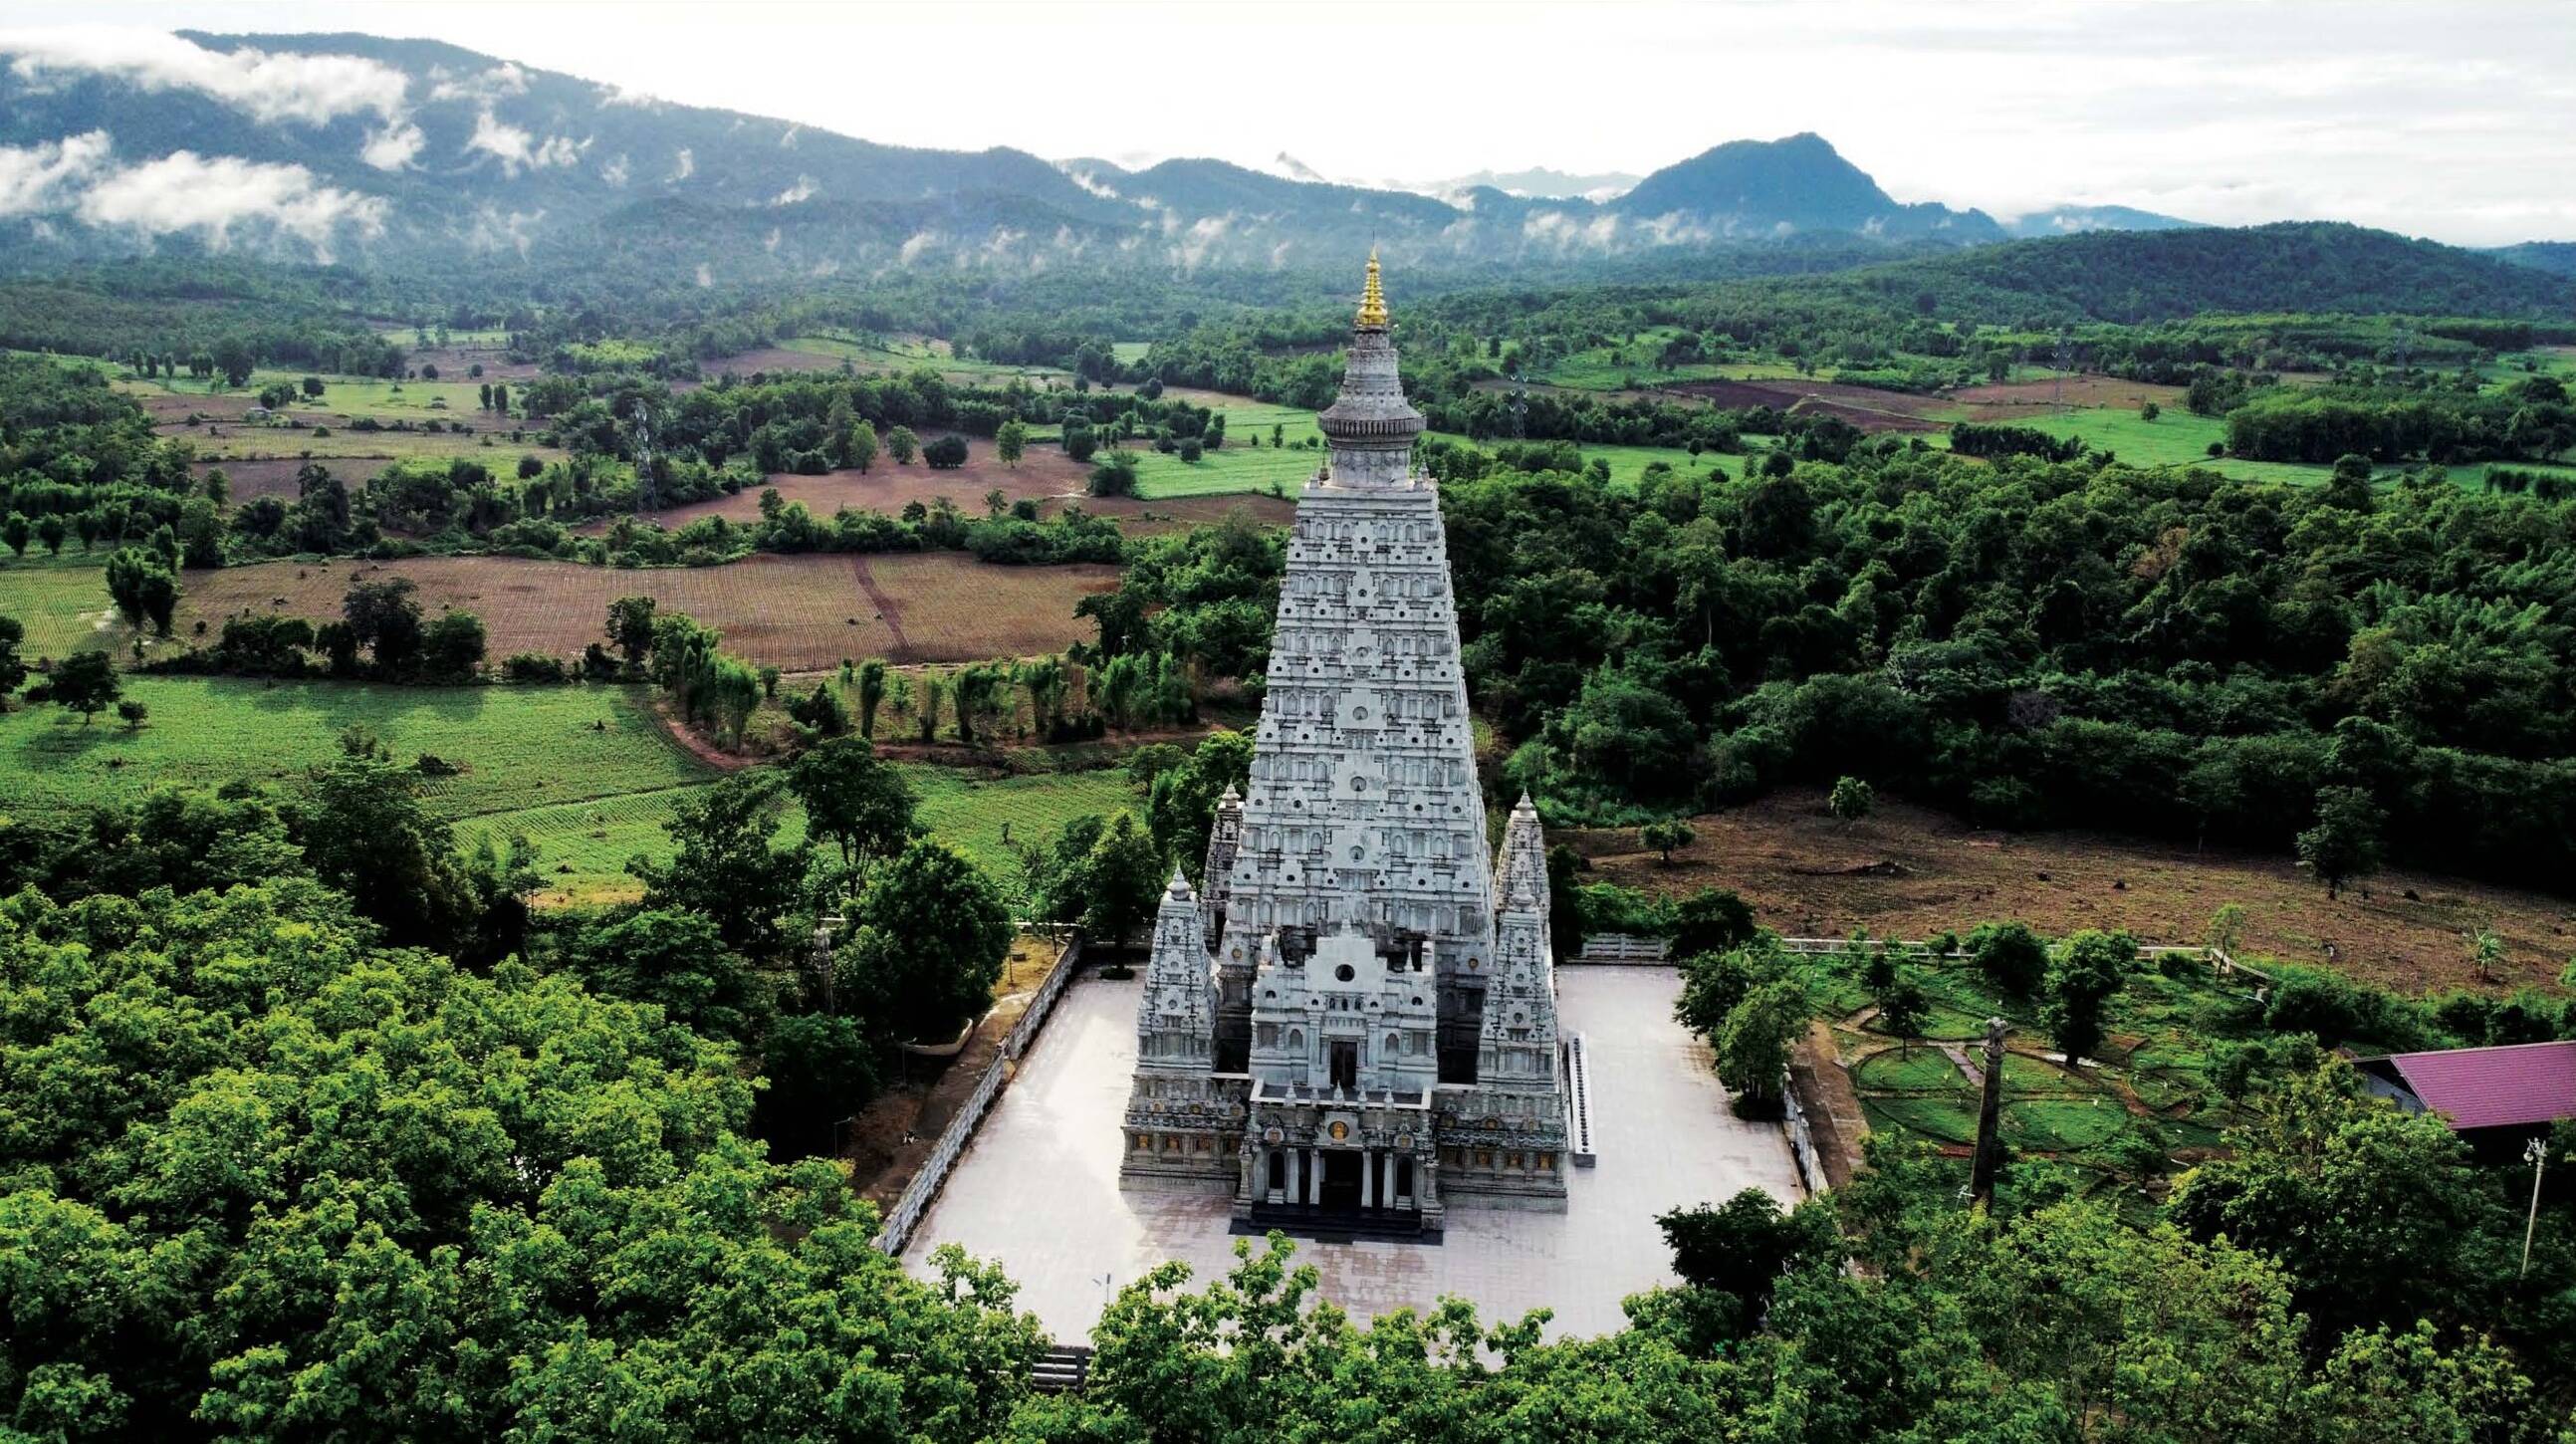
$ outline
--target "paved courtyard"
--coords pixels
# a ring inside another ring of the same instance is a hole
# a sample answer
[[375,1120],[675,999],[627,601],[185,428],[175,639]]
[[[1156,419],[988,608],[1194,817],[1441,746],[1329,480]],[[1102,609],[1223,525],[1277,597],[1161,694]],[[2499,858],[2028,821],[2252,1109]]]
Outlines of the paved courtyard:
[[[1323,1294],[1362,1319],[1408,1305],[1427,1310],[1442,1294],[1464,1295],[1491,1321],[1551,1307],[1551,1333],[1597,1334],[1621,1327],[1623,1296],[1674,1280],[1655,1216],[1675,1206],[1720,1201],[1751,1185],[1790,1201],[1798,1196],[1794,1167],[1777,1126],[1735,1120],[1703,1046],[1670,1017],[1679,982],[1671,969],[1572,966],[1558,971],[1562,1029],[1588,1036],[1599,1165],[1571,1170],[1567,1213],[1510,1212],[1452,1199],[1441,1245],[1298,1242],[1298,1258],[1319,1268]],[[934,1247],[951,1242],[1002,1265],[1021,1286],[1020,1302],[1062,1341],[1086,1337],[1109,1295],[1167,1257],[1190,1264],[1197,1284],[1233,1265],[1226,1196],[1120,1191],[1117,1179],[1123,1113],[1136,1051],[1134,1014],[1141,981],[1076,980],[910,1243],[904,1261],[920,1272]]]

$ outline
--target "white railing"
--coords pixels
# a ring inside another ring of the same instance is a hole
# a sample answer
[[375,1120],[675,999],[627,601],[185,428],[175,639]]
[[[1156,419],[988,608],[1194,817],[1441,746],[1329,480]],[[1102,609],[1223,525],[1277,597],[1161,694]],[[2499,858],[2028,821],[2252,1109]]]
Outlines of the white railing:
[[1659,964],[1669,961],[1669,941],[1660,937],[1624,934],[1592,934],[1585,937],[1580,949],[1570,961],[1579,964]]
[[1810,1125],[1797,1099],[1793,1080],[1784,1073],[1782,1089],[1784,1108],[1783,1125],[1803,1189],[1811,1197],[1829,1189],[1829,1179],[1814,1141]]
[[1021,1017],[1016,1021],[963,1107],[955,1114],[903,1193],[884,1214],[874,1243],[881,1253],[899,1255],[944,1185],[947,1176],[980,1125],[1011,1070],[1043,1026],[1070,978],[1078,970],[1083,944],[1080,934],[1068,930],[1055,964]]
[[1576,1032],[1567,1042],[1567,1076],[1569,1085],[1572,1132],[1569,1151],[1576,1166],[1592,1167],[1598,1162],[1590,1110],[1588,1053],[1585,1036]]

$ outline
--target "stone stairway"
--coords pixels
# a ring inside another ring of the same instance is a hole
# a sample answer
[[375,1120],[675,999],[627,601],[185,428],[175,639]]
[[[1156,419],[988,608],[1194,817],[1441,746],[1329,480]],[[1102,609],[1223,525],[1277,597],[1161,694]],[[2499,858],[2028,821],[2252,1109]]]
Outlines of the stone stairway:
[[1041,1393],[1058,1393],[1080,1391],[1085,1385],[1094,1350],[1088,1346],[1053,1345],[1032,1365],[1032,1388]]

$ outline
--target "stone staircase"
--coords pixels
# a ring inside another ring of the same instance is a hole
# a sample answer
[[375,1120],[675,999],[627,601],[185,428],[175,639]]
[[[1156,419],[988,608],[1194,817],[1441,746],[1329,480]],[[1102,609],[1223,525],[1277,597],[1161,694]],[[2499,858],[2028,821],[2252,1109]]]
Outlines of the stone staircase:
[[1032,1386],[1037,1392],[1048,1393],[1077,1392],[1085,1386],[1094,1349],[1086,1346],[1054,1345],[1047,1349],[1032,1365]]

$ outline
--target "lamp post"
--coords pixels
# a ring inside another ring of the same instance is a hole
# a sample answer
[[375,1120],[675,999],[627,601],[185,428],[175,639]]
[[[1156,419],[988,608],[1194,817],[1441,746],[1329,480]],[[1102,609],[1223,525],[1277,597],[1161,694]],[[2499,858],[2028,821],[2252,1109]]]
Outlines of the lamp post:
[[2526,1225],[2526,1233],[2518,1278],[2527,1277],[2529,1262],[2548,1147],[2546,1137],[2535,1137],[2527,1142],[2523,1158],[2534,1167],[2534,1180]]

